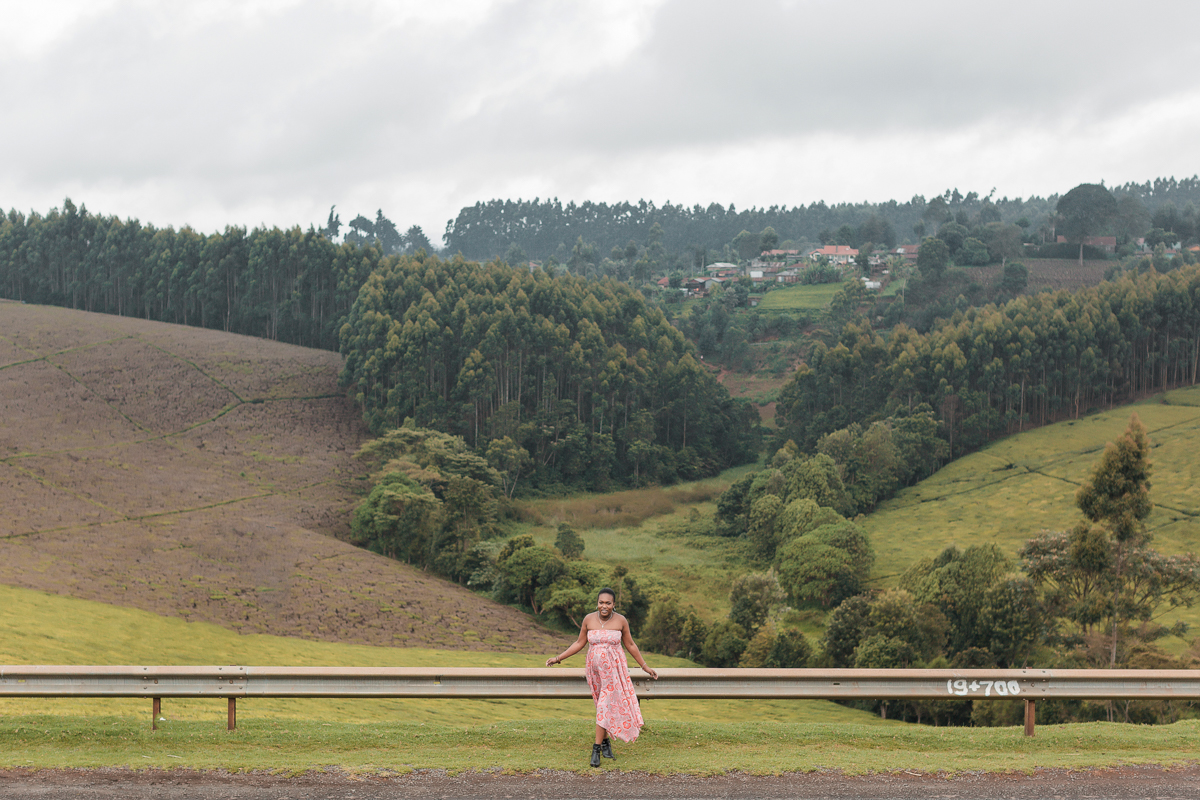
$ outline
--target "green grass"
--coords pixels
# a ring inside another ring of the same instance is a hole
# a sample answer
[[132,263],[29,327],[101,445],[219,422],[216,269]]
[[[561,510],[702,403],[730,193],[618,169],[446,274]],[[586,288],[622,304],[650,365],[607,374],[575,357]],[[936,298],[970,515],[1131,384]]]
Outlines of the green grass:
[[[416,769],[445,769],[452,773],[497,769],[520,773],[544,769],[589,772],[590,730],[580,721],[533,719],[478,725],[394,721],[369,724],[325,723],[303,720],[244,720],[234,733],[208,722],[168,722],[153,734],[147,727],[119,717],[30,716],[3,719],[0,729],[0,768],[91,768],[264,770],[286,774],[337,769],[360,775],[408,773]],[[1081,768],[1146,763],[1169,765],[1194,762],[1194,744],[1200,731],[1197,720],[1162,726],[1136,726],[1105,723],[1039,726],[1036,737],[1026,738],[1020,728],[936,728],[925,726],[840,724],[833,720],[807,724],[754,721],[705,723],[650,721],[635,744],[615,743],[618,760],[604,767],[625,772],[719,774],[734,770],[754,775],[834,769],[853,774],[907,770],[946,774],[981,771],[1031,771],[1036,768]]]
[[559,521],[574,526],[585,542],[584,558],[607,568],[625,565],[642,585],[660,584],[677,593],[684,608],[691,606],[706,622],[725,617],[729,610],[728,595],[734,578],[752,570],[745,541],[712,535],[717,497],[734,481],[763,467],[759,463],[726,470],[715,478],[668,487],[617,492],[601,495],[591,494],[522,503],[522,516],[532,522],[520,529],[533,535],[539,544],[554,546]]
[[[214,625],[158,616],[147,612],[0,585],[0,664],[91,664],[356,666],[541,667],[547,653],[505,654],[339,644],[264,635],[241,635]],[[591,700],[291,699],[239,699],[239,720],[315,720],[362,723],[397,722],[471,726],[514,720],[545,719],[587,721],[595,717]],[[768,720],[796,723],[831,719],[872,724],[874,716],[823,701],[653,701],[647,702],[648,717],[696,722]],[[59,715],[107,716],[148,721],[149,703],[144,699],[50,699],[0,698],[0,715],[26,715],[37,712]],[[225,718],[225,702],[219,699],[164,699],[163,714],[170,721],[202,721],[216,725]],[[663,667],[696,666],[684,660],[649,655],[649,664]],[[567,665],[581,667],[584,659],[578,655]],[[564,634],[563,647],[574,637]]]
[[834,295],[841,287],[841,283],[831,283],[827,284],[803,285],[794,285],[784,289],[777,289],[767,293],[757,307],[764,310],[819,310],[828,306]]
[[[918,485],[906,489],[860,521],[878,553],[874,579],[877,585],[892,585],[901,572],[920,558],[933,556],[946,547],[994,543],[1013,556],[1025,541],[1045,531],[1067,530],[1082,518],[1074,502],[1075,492],[1097,462],[1105,446],[1123,433],[1134,411],[1148,429],[1153,446],[1151,499],[1156,505],[1148,521],[1156,548],[1168,553],[1200,552],[1200,462],[1195,455],[1200,449],[1200,387],[1174,391],[1128,406],[1027,431],[1004,439],[952,463]],[[1177,612],[1167,617],[1200,625],[1200,609]]]

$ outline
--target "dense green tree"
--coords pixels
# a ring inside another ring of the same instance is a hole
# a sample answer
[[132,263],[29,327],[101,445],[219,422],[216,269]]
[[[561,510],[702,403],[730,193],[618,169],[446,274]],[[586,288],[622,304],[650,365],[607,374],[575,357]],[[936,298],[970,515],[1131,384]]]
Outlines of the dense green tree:
[[576,559],[581,558],[585,549],[585,544],[583,539],[572,527],[565,523],[560,523],[557,532],[555,546],[565,559]]
[[415,254],[423,251],[428,254],[433,254],[437,250],[419,225],[413,225],[408,228],[404,235],[404,245],[406,252],[410,252]]
[[743,230],[734,238],[732,244],[741,260],[746,261],[759,256],[764,248],[761,242],[761,234],[754,234],[747,230]]
[[373,227],[374,236],[379,242],[383,254],[392,254],[401,252],[405,246],[404,238],[399,232],[395,224],[383,214],[381,208],[377,212]]
[[997,221],[986,225],[978,231],[977,235],[985,244],[990,262],[999,262],[1005,266],[1009,260],[1020,256],[1023,250],[1023,236],[1021,228],[1014,224],[1004,224]]
[[943,275],[950,261],[950,250],[944,241],[940,239],[929,237],[922,242],[918,250],[917,266],[923,277],[935,281]]
[[842,514],[848,513],[851,509],[839,471],[833,459],[821,452],[809,459],[797,459],[789,463],[784,471],[787,482],[787,497],[791,500],[806,498],[811,499],[820,506],[831,508]]
[[1003,267],[1000,288],[1003,295],[1010,298],[1015,296],[1026,288],[1028,281],[1028,270],[1023,263],[1015,261],[1007,264]]
[[646,623],[641,632],[641,646],[646,650],[672,656],[678,654],[682,657],[688,657],[685,630],[688,618],[680,608],[677,597],[672,595],[658,598],[652,603],[648,612]]
[[703,646],[700,660],[705,666],[721,668],[737,667],[742,655],[750,644],[743,627],[730,620],[721,620],[709,627]]
[[972,237],[967,237],[964,241],[960,251],[958,260],[960,264],[967,265],[980,266],[985,265],[991,261],[991,257],[989,249],[985,243],[979,239]]
[[825,632],[821,642],[825,654],[833,666],[842,668],[854,666],[854,653],[867,628],[870,609],[869,599],[861,594],[844,599],[826,618]]
[[851,522],[843,522],[819,527],[809,534],[792,539],[780,548],[778,559],[781,583],[791,597],[798,602],[815,604],[828,608],[838,605],[846,598],[860,593],[874,560],[874,553],[865,535]]
[[945,243],[950,257],[961,264],[961,252],[964,247],[970,232],[966,226],[957,222],[949,222],[939,228],[936,238]]
[[933,558],[922,559],[907,569],[901,578],[900,585],[912,594],[917,603],[934,605],[945,615],[949,624],[947,647],[950,655],[972,648],[988,649],[992,632],[982,622],[989,589],[1002,581],[1016,565],[995,545],[972,545],[963,552],[952,546]]
[[793,669],[807,667],[812,657],[812,646],[802,632],[793,628],[778,630],[773,623],[767,623],[754,633],[740,659],[738,666],[744,668]]
[[747,633],[748,637],[753,637],[756,631],[765,624],[772,610],[786,600],[786,594],[781,587],[778,575],[772,569],[766,572],[750,573],[740,576],[734,580],[729,597],[731,607],[729,619],[741,626]]
[[794,669],[808,667],[813,656],[812,646],[801,630],[788,628],[780,631],[772,638],[763,667],[770,668]]
[[529,607],[535,614],[542,613],[544,605],[552,598],[552,586],[569,571],[566,564],[552,549],[539,545],[517,548],[505,558],[503,552],[498,564],[505,584],[500,596],[513,599],[521,604]]
[[1024,668],[1032,652],[1045,638],[1047,631],[1047,621],[1043,604],[1032,581],[1024,578],[1007,578],[993,584],[986,592],[980,618],[981,628],[987,632],[986,650],[994,657],[1001,668]]
[[864,637],[855,648],[853,666],[862,669],[877,669],[908,668],[917,657],[917,653],[910,643],[902,638],[882,633],[873,633]]
[[1104,525],[1119,542],[1138,542],[1146,539],[1145,521],[1154,506],[1149,497],[1151,468],[1149,460],[1150,444],[1146,429],[1135,412],[1131,417],[1125,433],[1114,443],[1108,444],[1103,455],[1089,476],[1076,493],[1076,503],[1086,518],[1094,523]]
[[356,456],[372,466],[372,491],[354,514],[351,539],[369,548],[435,571],[454,580],[466,581],[476,567],[467,568],[468,553],[475,544],[496,534],[502,496],[499,475],[489,467],[486,460],[472,452],[460,438],[435,431],[416,428],[410,423],[364,445]]
[[1061,219],[1057,228],[1067,240],[1080,243],[1079,260],[1081,267],[1083,260],[1083,241],[1088,237],[1100,235],[1117,219],[1118,211],[1117,201],[1108,189],[1098,184],[1080,184],[1061,197],[1056,206],[1056,211]]
[[769,226],[763,229],[759,235],[759,240],[760,254],[762,251],[778,249],[779,244],[779,237],[774,228]]
[[889,220],[878,214],[873,214],[859,227],[858,236],[860,241],[867,242],[872,242],[888,250],[892,249],[896,246],[897,240],[894,226]]
[[428,488],[420,485],[400,471],[388,471],[378,477],[369,495],[354,511],[351,526],[351,541],[396,559],[423,565],[430,563],[435,530],[440,522],[440,502]]

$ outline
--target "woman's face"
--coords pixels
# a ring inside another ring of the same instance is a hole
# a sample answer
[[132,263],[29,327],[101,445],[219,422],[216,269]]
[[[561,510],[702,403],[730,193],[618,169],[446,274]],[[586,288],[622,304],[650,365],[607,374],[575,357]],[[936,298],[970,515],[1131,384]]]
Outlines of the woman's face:
[[614,598],[610,595],[606,593],[598,596],[597,605],[597,611],[602,618],[606,618],[612,614],[614,606]]

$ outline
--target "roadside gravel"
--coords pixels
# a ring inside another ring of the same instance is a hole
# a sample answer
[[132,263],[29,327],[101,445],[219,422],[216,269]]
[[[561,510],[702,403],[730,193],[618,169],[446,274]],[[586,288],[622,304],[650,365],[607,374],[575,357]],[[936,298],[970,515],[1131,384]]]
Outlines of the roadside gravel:
[[1128,766],[1086,771],[1040,770],[1031,774],[977,773],[948,776],[910,772],[856,776],[832,772],[797,773],[774,776],[731,774],[709,777],[682,775],[663,776],[607,770],[594,774],[547,771],[516,775],[496,771],[449,775],[440,770],[424,770],[402,775],[350,775],[336,772],[312,773],[291,777],[262,773],[241,773],[107,769],[91,770],[0,770],[0,797],[39,800],[151,800],[298,800],[317,797],[323,800],[454,799],[478,798],[556,800],[693,800],[757,798],[900,800],[935,798],[978,798],[982,800],[1032,800],[1100,798],[1114,800],[1195,798],[1200,796],[1200,764],[1182,767]]

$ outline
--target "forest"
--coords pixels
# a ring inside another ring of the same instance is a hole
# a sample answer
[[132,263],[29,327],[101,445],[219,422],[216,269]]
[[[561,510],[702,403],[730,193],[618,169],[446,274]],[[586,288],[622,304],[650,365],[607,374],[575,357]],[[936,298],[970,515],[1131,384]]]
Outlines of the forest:
[[0,295],[8,299],[215,329],[336,351],[339,332],[360,287],[382,257],[379,247],[347,243],[336,245],[317,230],[228,227],[221,233],[202,234],[189,227],[160,229],[131,220],[96,215],[66,199],[62,207],[43,214],[10,211],[0,223]]
[[937,411],[952,456],[959,456],[1004,433],[1114,405],[1129,396],[1196,382],[1200,368],[1200,267],[1186,266],[1165,273],[1133,271],[1093,288],[1017,297],[1004,304],[960,309],[924,335],[900,324],[885,338],[862,319],[846,323],[832,347],[818,342],[781,392],[777,412],[783,439],[793,439],[803,449],[813,449],[822,437],[854,423],[865,424],[924,405]]
[[514,268],[500,263],[481,265],[458,257],[445,261],[421,253],[386,260],[366,281],[342,330],[343,378],[376,432],[399,426],[408,417],[418,425],[458,435],[501,467],[509,496],[523,483],[527,488],[570,487],[604,490],[613,485],[661,484],[707,476],[757,457],[757,412],[747,404],[734,402],[680,331],[638,292],[615,280],[593,280]]

